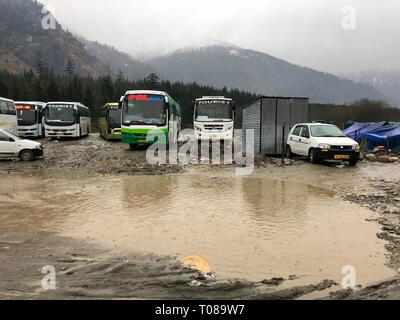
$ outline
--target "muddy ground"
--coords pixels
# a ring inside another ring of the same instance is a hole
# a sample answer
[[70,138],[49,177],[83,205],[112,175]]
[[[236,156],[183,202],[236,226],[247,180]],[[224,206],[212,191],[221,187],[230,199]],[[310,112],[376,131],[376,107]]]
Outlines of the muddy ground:
[[[163,257],[132,253],[125,256],[116,257],[104,248],[96,247],[85,242],[62,237],[56,234],[37,232],[23,233],[13,232],[0,225],[0,299],[108,299],[113,298],[148,299],[297,299],[339,285],[330,279],[313,284],[285,289],[278,287],[282,282],[289,283],[292,279],[275,278],[255,283],[236,279],[229,280],[205,279],[195,270],[182,266],[176,257]],[[343,165],[312,165],[299,158],[282,165],[280,159],[256,158],[256,171],[267,173],[273,178],[304,182],[328,190],[344,200],[359,204],[379,213],[378,223],[382,224],[382,231],[377,236],[387,241],[388,265],[395,270],[400,269],[400,164],[360,163],[356,169]],[[125,144],[105,142],[97,134],[84,139],[67,141],[42,140],[45,150],[45,158],[31,163],[9,160],[0,161],[0,175],[31,174],[38,170],[55,169],[67,173],[72,172],[103,177],[120,174],[125,175],[179,174],[189,171],[210,171],[231,170],[231,167],[214,166],[148,165],[145,149],[132,152]],[[338,290],[325,298],[332,299],[400,299],[400,279],[393,278],[356,291]],[[57,270],[57,290],[44,291],[41,287],[41,268],[45,265],[54,265]],[[10,196],[2,185],[0,192],[0,198]],[[0,215],[4,213],[0,204]]]

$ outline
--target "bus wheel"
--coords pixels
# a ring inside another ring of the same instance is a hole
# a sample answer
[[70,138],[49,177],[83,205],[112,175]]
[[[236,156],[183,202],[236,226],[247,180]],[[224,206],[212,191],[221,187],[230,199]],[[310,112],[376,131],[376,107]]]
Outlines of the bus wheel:
[[19,155],[20,159],[23,161],[30,161],[34,160],[35,157],[33,152],[30,150],[22,150]]
[[135,145],[133,144],[129,144],[131,150],[135,150]]

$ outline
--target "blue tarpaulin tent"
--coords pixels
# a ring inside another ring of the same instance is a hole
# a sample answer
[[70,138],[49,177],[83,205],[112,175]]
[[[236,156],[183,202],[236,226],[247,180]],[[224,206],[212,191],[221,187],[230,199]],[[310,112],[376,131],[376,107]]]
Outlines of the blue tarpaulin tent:
[[368,150],[372,150],[378,146],[384,146],[397,152],[400,152],[400,126],[389,125],[389,122],[378,122],[376,123],[354,123],[354,125],[344,131],[346,135],[355,140],[361,144],[362,143]]
[[366,148],[370,150],[378,146],[384,146],[389,149],[391,149],[397,152],[400,151],[400,126],[386,126],[374,132],[363,133],[362,140],[364,140],[366,144]]
[[384,127],[388,125],[388,123],[386,122],[364,122],[366,123],[355,122],[352,126],[344,130],[344,132],[346,135],[359,143],[361,143],[362,139],[361,136],[365,133],[372,133],[379,129]]

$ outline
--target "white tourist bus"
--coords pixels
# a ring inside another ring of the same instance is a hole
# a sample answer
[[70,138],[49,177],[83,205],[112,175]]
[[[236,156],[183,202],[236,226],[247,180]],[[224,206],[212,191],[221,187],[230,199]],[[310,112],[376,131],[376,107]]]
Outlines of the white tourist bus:
[[88,135],[91,129],[91,117],[89,108],[78,102],[48,102],[45,107],[45,136],[52,138],[68,137],[71,138],[77,137],[78,138]]
[[18,127],[17,116],[14,101],[9,99],[3,98],[0,97],[0,129],[4,129],[10,132],[15,135],[17,135],[18,131]]
[[43,111],[46,104],[42,102],[24,102],[20,101],[15,103],[16,108],[18,123],[18,136],[21,137],[34,137],[32,138],[44,137],[44,122]]
[[201,141],[201,140],[216,141],[233,141],[234,123],[234,103],[232,99],[223,97],[204,97],[197,99],[194,103],[194,131],[195,139]]

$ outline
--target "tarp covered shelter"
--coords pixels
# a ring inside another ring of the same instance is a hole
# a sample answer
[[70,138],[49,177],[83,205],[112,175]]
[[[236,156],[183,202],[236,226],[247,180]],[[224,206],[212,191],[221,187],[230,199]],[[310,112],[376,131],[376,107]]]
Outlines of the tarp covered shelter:
[[379,122],[377,123],[356,123],[352,126],[344,131],[346,135],[355,140],[361,144],[368,150],[372,150],[376,147],[383,146],[396,152],[400,152],[400,126],[396,125],[391,125],[387,122]]
[[365,144],[367,149],[371,150],[378,146],[383,146],[396,152],[400,152],[400,126],[393,126],[389,125],[382,128],[373,132],[369,132],[362,135],[362,139]]
[[344,130],[344,132],[346,135],[359,143],[361,143],[362,139],[361,136],[366,133],[374,132],[379,129],[388,125],[388,122],[355,122],[352,126]]

